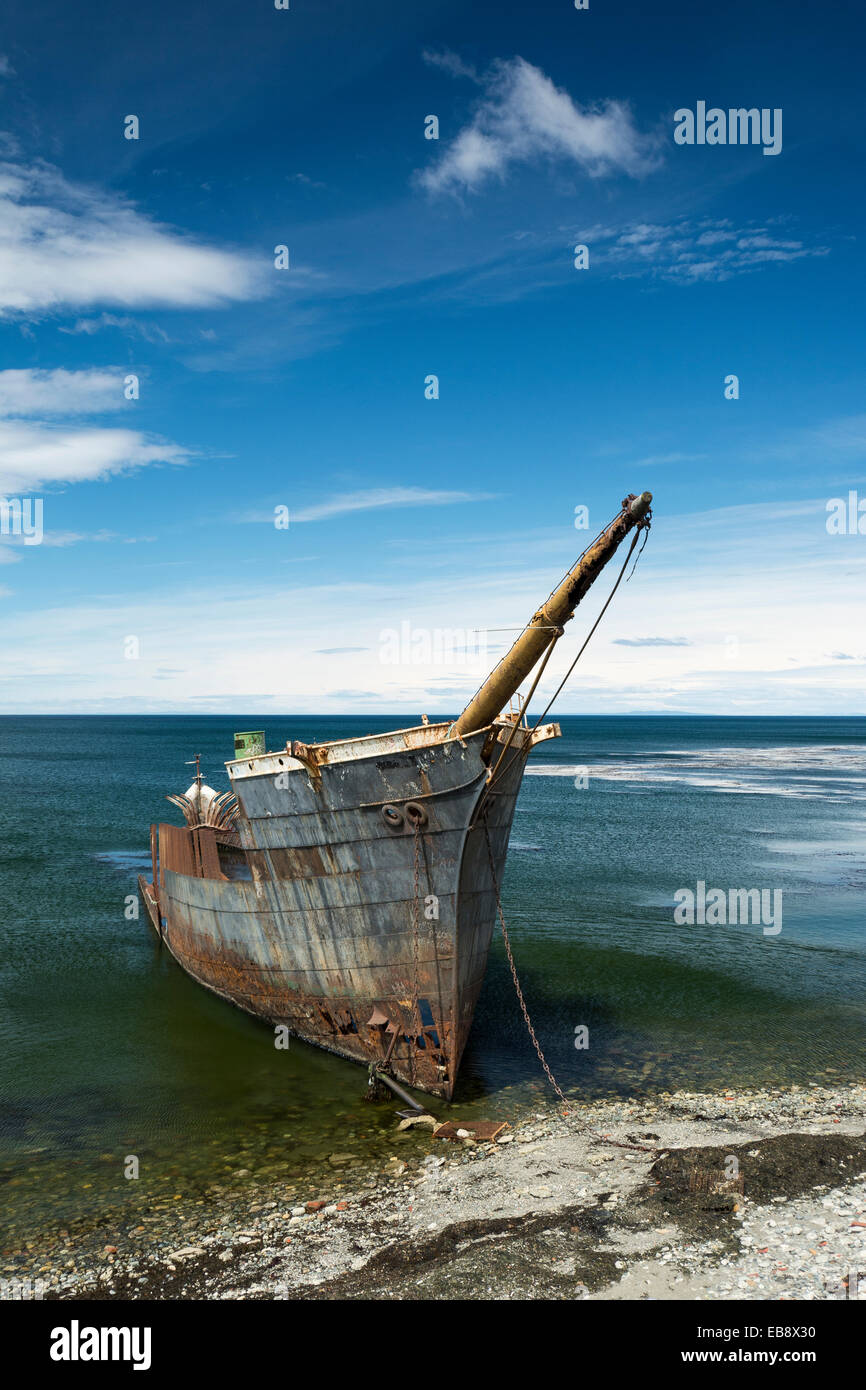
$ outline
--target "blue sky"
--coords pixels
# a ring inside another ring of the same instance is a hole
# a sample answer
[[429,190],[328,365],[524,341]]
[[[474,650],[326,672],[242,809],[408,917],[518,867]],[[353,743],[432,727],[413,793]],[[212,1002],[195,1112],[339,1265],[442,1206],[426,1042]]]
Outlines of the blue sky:
[[[688,4],[464,4],[232,3],[75,6],[7,0],[0,50],[0,496],[43,499],[43,543],[0,534],[1,712],[454,711],[587,542],[574,510],[587,505],[593,535],[632,490],[656,494],[654,530],[633,581],[620,592],[560,707],[562,712],[863,713],[865,535],[828,535],[827,501],[854,492],[866,503],[863,300],[863,21],[858,7],[734,3],[715,13]],[[783,149],[675,144],[674,111],[697,105],[782,109]],[[591,593],[550,668],[551,690],[602,601],[611,573]],[[574,269],[574,245],[589,246],[589,269]],[[740,399],[724,399],[725,376],[738,375]],[[139,139],[124,139],[126,116],[139,117]],[[439,140],[423,138],[428,115],[439,118]],[[139,399],[123,398],[128,375],[139,377]],[[273,248],[285,244],[291,266],[276,269]],[[273,526],[274,508],[288,507],[288,530]],[[428,375],[439,377],[439,399],[424,398]],[[396,660],[383,656],[392,633],[401,634]]]

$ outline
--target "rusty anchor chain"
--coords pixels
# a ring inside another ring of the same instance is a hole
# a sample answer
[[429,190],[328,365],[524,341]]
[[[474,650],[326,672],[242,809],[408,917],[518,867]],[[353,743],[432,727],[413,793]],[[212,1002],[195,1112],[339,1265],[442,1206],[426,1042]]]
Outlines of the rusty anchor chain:
[[[563,1118],[568,1118],[573,1112],[547,1061],[533,1025],[517,971],[510,939],[504,916],[487,821],[489,802],[485,800],[481,808],[480,821],[483,826],[497,913],[507,958],[519,1005],[529,1036],[543,1070],[562,1107]],[[643,531],[643,542],[635,556],[632,574],[647,541],[652,518],[651,508],[638,524],[625,559],[614,584],[597,617],[561,682],[533,727],[533,733],[546,716],[567,682],[597,629],[621,583]],[[587,1132],[595,1142],[648,1152],[660,1152],[659,1146],[649,1146],[613,1140],[590,1128]],[[530,692],[531,699],[547,661],[562,631],[560,628],[553,636]],[[507,745],[494,770],[495,774],[508,747]]]
[[533,1026],[517,972],[510,940],[504,917],[486,815],[482,821],[495,898],[498,917],[509,966],[521,1011],[530,1037],[541,1065],[552,1087],[564,1108],[565,1115],[569,1113],[569,1105],[547,1062]]
[[[419,909],[420,853],[420,838],[421,826],[419,821],[413,823],[414,837],[413,891],[412,908],[413,972],[412,1013],[417,1036],[423,1031],[419,1005],[419,956],[420,934]],[[416,1049],[410,1045],[411,1067],[413,1082],[416,1076]]]
[[[547,1062],[533,1026],[520,983],[502,907],[487,819],[488,804],[484,804],[479,818],[483,826],[498,917],[510,970],[519,1004],[527,1029],[540,1063],[552,1088],[563,1106],[565,1116],[570,1113],[569,1103],[557,1082]],[[623,564],[612,588],[588,634],[546,708],[533,727],[533,731],[540,725],[568,680],[604,616],[625,574],[642,532],[645,546],[651,523],[652,513],[649,509],[637,526]],[[555,645],[564,630],[560,627],[555,630],[531,689],[524,708],[528,705]],[[491,777],[492,782],[514,735],[516,722]],[[629,500],[624,499],[623,508]],[[634,563],[643,549],[643,544]]]
[[[531,1020],[515,964],[512,947],[504,916],[487,821],[484,815],[482,821],[498,917],[509,966],[518,1001],[528,1033],[545,1074],[561,1105],[563,1119],[569,1119],[572,1114],[572,1108],[556,1079],[547,1061]],[[614,1140],[588,1128],[587,1133],[594,1142],[612,1146],[652,1153],[663,1152],[663,1146],[654,1146]]]

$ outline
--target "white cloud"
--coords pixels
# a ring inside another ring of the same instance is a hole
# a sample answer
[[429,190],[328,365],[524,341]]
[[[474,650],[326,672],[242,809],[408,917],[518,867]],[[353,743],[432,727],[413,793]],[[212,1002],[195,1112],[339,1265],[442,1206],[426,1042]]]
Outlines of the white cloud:
[[855,416],[843,417],[829,422],[815,431],[806,432],[805,439],[816,451],[830,451],[841,454],[853,451],[858,454],[866,452],[866,414]]
[[291,513],[291,522],[311,522],[353,512],[392,507],[443,505],[465,502],[487,500],[491,495],[407,487],[382,488],[337,495],[321,503]]
[[706,459],[708,455],[701,453],[686,453],[673,451],[668,453],[650,455],[637,459],[634,464],[635,468],[651,467],[683,463],[697,463]]
[[184,463],[190,456],[187,450],[169,441],[153,438],[135,429],[74,426],[67,419],[46,423],[40,416],[69,417],[125,408],[121,375],[118,369],[97,368],[72,371],[61,369],[11,369],[0,372],[0,495],[25,494],[45,486],[101,479],[126,470],[154,463]]
[[[91,336],[106,328],[115,328],[127,333],[136,333],[152,343],[166,343],[170,341],[169,336],[159,325],[142,319],[136,319],[128,315],[115,315],[104,312],[92,318],[80,318],[72,326],[61,326],[59,331],[71,335],[83,334]],[[201,330],[202,336],[206,336],[205,330]]]
[[[570,161],[591,177],[621,172],[636,177],[657,166],[656,141],[638,131],[626,104],[611,100],[594,107],[581,108],[538,68],[519,57],[495,64],[483,81],[485,93],[471,120],[448,146],[437,163],[419,175],[419,183],[430,192],[474,190],[491,177],[504,177],[512,165],[542,159]],[[440,58],[440,66],[449,66]]]
[[[464,665],[451,659],[394,665],[382,660],[383,633],[407,620],[413,631],[487,630],[495,641],[507,642],[575,559],[575,540],[562,530],[538,535],[479,533],[470,548],[455,537],[445,568],[427,562],[443,546],[439,538],[407,537],[416,565],[382,562],[371,581],[245,587],[233,573],[180,588],[174,579],[163,591],[96,594],[47,609],[4,615],[4,662],[0,672],[0,692],[5,709],[248,709],[283,717],[289,688],[293,712],[405,711],[411,718],[461,709],[501,653]],[[731,507],[679,517],[660,511],[632,582],[622,587],[557,706],[555,713],[651,710],[820,714],[862,710],[863,666],[826,655],[861,651],[862,585],[866,554],[851,538],[828,536],[822,498]],[[615,560],[579,610],[543,677],[535,704],[539,712],[568,668],[613,582]],[[141,661],[123,660],[123,637],[131,632],[141,637]],[[324,632],[330,648],[366,646],[341,657],[320,646]],[[308,573],[330,574],[330,559]],[[657,640],[634,647],[641,632]],[[678,645],[660,645],[665,630]],[[218,668],[219,685],[208,678]]]
[[456,78],[466,78],[475,82],[479,81],[477,70],[473,66],[466,63],[457,54],[450,50],[444,49],[442,50],[425,50],[422,54],[423,61],[430,66],[436,67]]
[[[96,532],[53,531],[44,533],[40,542],[40,547],[62,549],[82,543],[108,543],[112,542],[137,543],[138,539],[126,537],[104,529]],[[3,537],[0,549],[0,563],[13,563],[19,558],[13,551],[26,548],[26,536],[11,534]]]
[[677,637],[668,638],[662,637],[647,637],[627,638],[623,637],[613,639],[614,644],[635,647],[681,647],[693,645],[689,639]]
[[771,263],[790,263],[809,257],[819,257],[829,254],[829,247],[822,245],[808,246],[803,240],[777,236],[772,228],[765,225],[749,224],[738,230],[726,218],[716,222],[682,219],[668,224],[637,223],[617,228],[596,227],[574,234],[597,252],[597,264],[607,264],[623,276],[648,275],[682,283],[709,281],[721,282]]
[[255,297],[264,292],[264,271],[247,256],[203,245],[153,221],[118,196],[68,182],[59,171],[46,163],[6,163],[0,165],[0,313],[31,313],[101,304],[126,307],[170,306],[185,308],[214,306]]
[[188,459],[188,452],[173,443],[150,439],[138,431],[127,429],[71,429],[34,423],[3,420],[0,424],[0,495],[27,494],[40,487],[100,479],[128,469],[154,463],[182,463]]
[[123,377],[119,370],[97,369],[70,371],[61,369],[12,369],[0,371],[0,416],[32,416],[38,414],[63,415],[83,414],[122,408],[125,403],[123,393]]

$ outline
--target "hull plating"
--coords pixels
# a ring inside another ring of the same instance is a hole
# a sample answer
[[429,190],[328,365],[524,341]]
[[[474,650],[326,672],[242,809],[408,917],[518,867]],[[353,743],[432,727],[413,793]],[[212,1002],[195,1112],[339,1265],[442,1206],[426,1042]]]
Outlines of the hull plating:
[[[483,822],[472,825],[486,788],[491,736],[494,763],[510,730],[493,728],[466,737],[401,748],[371,740],[369,754],[312,766],[285,754],[271,754],[228,766],[240,808],[238,828],[251,878],[200,877],[161,866],[157,922],[172,953],[192,977],[243,1009],[306,1040],[361,1063],[389,1058],[389,1071],[408,1084],[450,1099],[484,974],[495,920],[495,898]],[[520,728],[499,772],[485,812],[497,880],[501,881],[516,800],[530,739]],[[408,800],[424,812],[417,832],[402,814]],[[395,825],[384,808],[398,811]]]

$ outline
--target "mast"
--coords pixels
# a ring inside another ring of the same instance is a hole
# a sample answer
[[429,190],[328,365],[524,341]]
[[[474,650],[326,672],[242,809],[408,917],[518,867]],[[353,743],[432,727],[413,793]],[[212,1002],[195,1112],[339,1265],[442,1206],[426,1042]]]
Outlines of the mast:
[[644,492],[638,496],[632,494],[625,498],[619,513],[588,548],[543,605],[533,616],[506,656],[497,665],[459,717],[450,732],[456,735],[464,735],[487,726],[495,719],[572,616],[578,604],[625,537],[635,526],[646,525],[653,494]]

